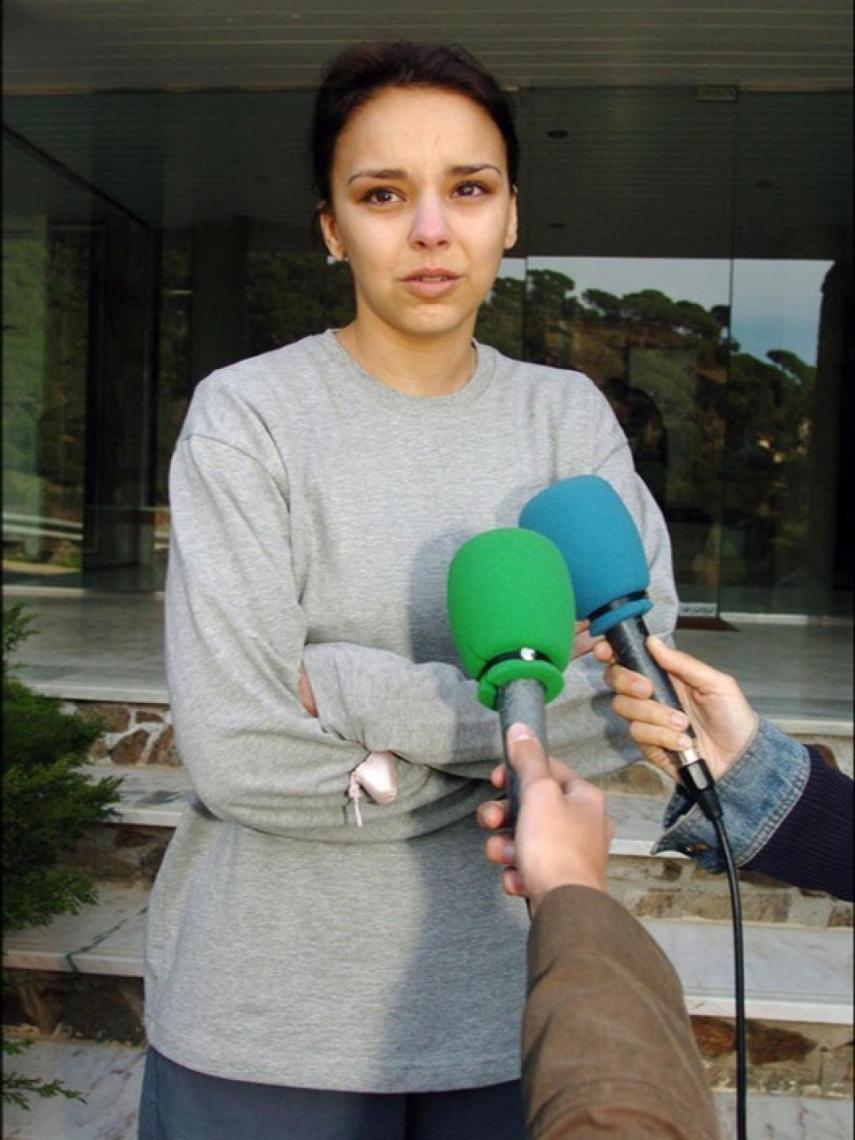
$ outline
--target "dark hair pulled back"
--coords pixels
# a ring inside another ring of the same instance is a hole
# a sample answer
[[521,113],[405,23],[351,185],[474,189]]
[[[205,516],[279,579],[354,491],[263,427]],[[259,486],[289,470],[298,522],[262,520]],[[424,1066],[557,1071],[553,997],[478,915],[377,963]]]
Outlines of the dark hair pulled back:
[[353,114],[381,90],[394,87],[420,87],[447,90],[466,96],[485,110],[500,131],[505,144],[510,185],[516,187],[519,161],[519,148],[510,101],[493,76],[471,55],[460,47],[404,41],[379,41],[354,44],[347,48],[329,63],[316,97],[312,123],[311,146],[315,186],[321,203],[329,204],[331,200],[330,176],[337,139]]

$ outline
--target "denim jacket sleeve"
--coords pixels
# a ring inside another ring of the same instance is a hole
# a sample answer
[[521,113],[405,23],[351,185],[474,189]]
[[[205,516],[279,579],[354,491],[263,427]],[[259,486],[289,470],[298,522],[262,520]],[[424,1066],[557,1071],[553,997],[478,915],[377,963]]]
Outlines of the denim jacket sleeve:
[[[768,722],[761,719],[756,733],[744,751],[734,762],[717,784],[725,824],[736,864],[741,867],[750,862],[765,845],[795,806],[805,790],[810,772],[810,759],[806,748]],[[679,851],[689,856],[705,870],[715,873],[724,870],[714,829],[697,806],[692,806],[687,796],[678,787],[666,807],[663,831],[652,852]]]

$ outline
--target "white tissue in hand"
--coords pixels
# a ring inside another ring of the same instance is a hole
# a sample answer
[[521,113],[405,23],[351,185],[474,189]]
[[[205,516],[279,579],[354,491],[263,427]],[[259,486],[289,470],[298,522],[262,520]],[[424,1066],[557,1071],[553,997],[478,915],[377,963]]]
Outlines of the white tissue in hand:
[[370,752],[365,760],[353,771],[353,777],[374,802],[382,805],[392,803],[398,794],[397,758],[394,753],[387,751]]

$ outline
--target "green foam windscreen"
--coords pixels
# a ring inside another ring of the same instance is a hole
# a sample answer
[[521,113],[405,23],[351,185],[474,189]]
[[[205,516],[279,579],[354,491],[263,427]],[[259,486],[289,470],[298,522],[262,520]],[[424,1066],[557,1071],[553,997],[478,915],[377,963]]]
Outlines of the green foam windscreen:
[[476,535],[461,546],[450,563],[448,578],[448,613],[452,634],[464,671],[478,682],[478,699],[489,708],[495,708],[500,687],[517,679],[536,679],[542,684],[546,702],[555,697],[563,688],[563,672],[570,660],[575,624],[575,603],[567,565],[553,541],[529,529],[499,528]]

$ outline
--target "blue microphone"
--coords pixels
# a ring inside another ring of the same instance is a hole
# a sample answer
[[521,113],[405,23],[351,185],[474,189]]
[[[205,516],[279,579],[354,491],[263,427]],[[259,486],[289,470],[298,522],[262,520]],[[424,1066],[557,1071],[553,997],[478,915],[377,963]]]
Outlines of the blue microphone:
[[[645,643],[649,633],[643,616],[653,607],[647,593],[651,578],[642,542],[632,517],[612,486],[598,475],[583,475],[560,481],[533,497],[520,513],[519,525],[550,538],[562,553],[570,573],[576,599],[577,615],[590,620],[591,635],[605,635],[619,663],[647,677],[652,682],[654,699],[683,712],[670,678],[651,656]],[[693,747],[672,755],[684,788],[709,816],[709,811],[721,813],[709,768]]]

